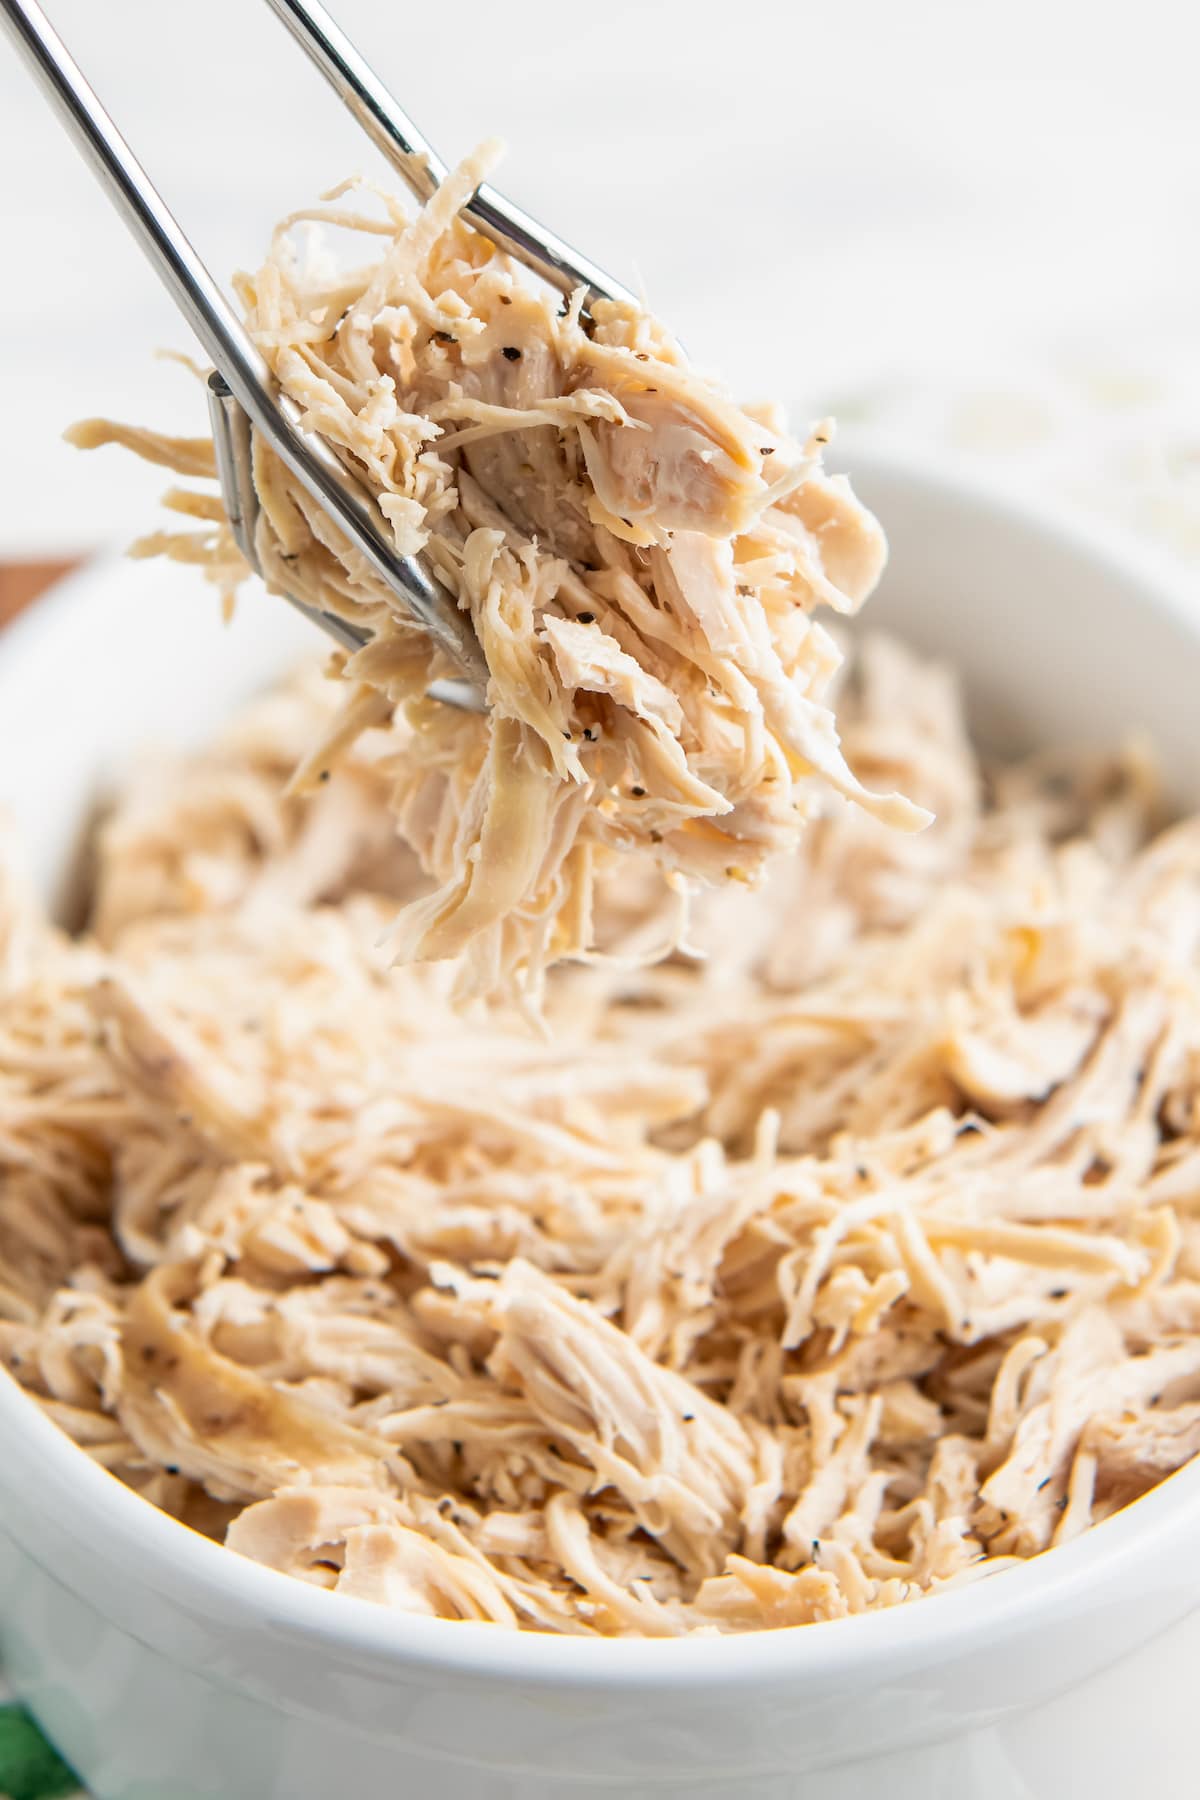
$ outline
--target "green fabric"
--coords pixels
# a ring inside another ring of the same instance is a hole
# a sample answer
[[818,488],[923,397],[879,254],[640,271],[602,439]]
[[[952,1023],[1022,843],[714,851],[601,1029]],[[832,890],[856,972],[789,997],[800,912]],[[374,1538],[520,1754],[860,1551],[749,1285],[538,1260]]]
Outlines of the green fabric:
[[14,1705],[2,1705],[0,1709],[0,1796],[5,1800],[59,1800],[79,1793],[79,1784],[73,1773],[46,1741],[34,1723],[24,1711]]

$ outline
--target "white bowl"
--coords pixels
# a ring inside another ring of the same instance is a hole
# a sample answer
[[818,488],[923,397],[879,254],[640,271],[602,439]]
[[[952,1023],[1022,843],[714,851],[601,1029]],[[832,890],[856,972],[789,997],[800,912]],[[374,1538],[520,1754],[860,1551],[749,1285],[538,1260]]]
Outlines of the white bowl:
[[[974,1587],[868,1617],[755,1636],[665,1642],[566,1640],[407,1616],[323,1593],[237,1558],[153,1510],[88,1461],[10,1380],[0,1379],[0,1640],[7,1673],[55,1741],[104,1800],[400,1800],[652,1800],[1116,1800],[1147,1791],[1167,1800],[1197,1792],[1192,1698],[1200,1648],[1200,1468],[1186,1470],[1076,1543]],[[944,653],[964,671],[980,728],[990,739],[1113,738],[1130,729],[1153,731],[1179,799],[1200,803],[1200,611],[1141,559],[953,477],[878,456],[855,458],[858,488],[888,524],[893,566],[869,617]],[[280,604],[257,598],[227,634],[185,573],[105,562],[77,577],[0,640],[0,798],[18,814],[47,894],[60,876],[95,782],[145,739],[192,740],[309,640]]]

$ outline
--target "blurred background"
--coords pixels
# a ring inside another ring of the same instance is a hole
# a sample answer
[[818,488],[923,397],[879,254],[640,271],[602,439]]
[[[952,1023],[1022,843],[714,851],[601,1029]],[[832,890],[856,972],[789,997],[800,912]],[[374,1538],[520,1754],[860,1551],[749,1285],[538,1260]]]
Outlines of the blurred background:
[[[336,0],[336,14],[448,158],[495,132],[511,145],[500,185],[643,292],[703,365],[720,369],[746,399],[776,393],[801,414],[835,408],[858,427],[942,437],[984,457],[1043,445],[1063,486],[1086,489],[1096,407],[1128,422],[1104,437],[1104,458],[1126,458],[1135,506],[1162,509],[1181,548],[1200,548],[1200,142],[1195,94],[1200,12],[1187,0],[837,0],[620,0],[572,9],[558,0],[460,0],[451,8]],[[70,419],[98,412],[174,429],[203,430],[203,395],[183,370],[154,358],[154,347],[190,349],[186,331],[6,42],[0,41],[0,376],[0,557],[36,556],[83,548],[146,528],[163,478],[113,450],[87,459],[59,442]],[[256,264],[274,218],[352,171],[379,172],[371,150],[270,14],[254,0],[46,0],[50,14],[215,272]]]

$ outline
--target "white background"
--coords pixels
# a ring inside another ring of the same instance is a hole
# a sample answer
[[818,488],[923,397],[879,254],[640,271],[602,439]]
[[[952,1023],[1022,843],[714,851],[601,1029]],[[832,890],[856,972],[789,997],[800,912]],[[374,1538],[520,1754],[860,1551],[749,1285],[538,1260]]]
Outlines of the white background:
[[[842,0],[606,0],[336,1],[337,15],[448,157],[496,131],[512,146],[500,185],[645,293],[705,365],[721,368],[747,397],[776,392],[802,410],[882,388],[916,402],[931,385],[976,387],[1016,344],[1131,346],[1200,330],[1200,8],[1182,0]],[[6,43],[0,41],[0,553],[76,547],[146,526],[161,479],[112,450],[86,459],[58,442],[67,421],[94,412],[202,430],[201,396],[184,373],[151,358],[153,345],[187,347],[186,332]],[[46,0],[51,15],[216,272],[256,262],[272,220],[344,174],[373,168],[372,152],[261,3],[239,0]]]

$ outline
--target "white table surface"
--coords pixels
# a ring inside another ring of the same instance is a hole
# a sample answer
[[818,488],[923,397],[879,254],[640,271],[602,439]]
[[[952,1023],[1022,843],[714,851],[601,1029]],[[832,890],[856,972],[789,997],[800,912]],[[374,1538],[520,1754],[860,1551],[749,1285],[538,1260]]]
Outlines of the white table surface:
[[[746,396],[780,393],[800,412],[866,396],[900,424],[925,422],[983,388],[1010,397],[1035,346],[1081,371],[1127,365],[1177,388],[1153,411],[1200,430],[1200,382],[1182,372],[1200,345],[1200,144],[1195,95],[1200,12],[1180,0],[825,0],[608,0],[601,8],[544,0],[391,6],[336,0],[336,11],[447,155],[496,130],[513,146],[503,181],[524,203],[644,290],[704,364],[720,368]],[[187,347],[186,332],[7,46],[0,42],[0,395],[0,556],[81,547],[146,527],[163,477],[113,450],[86,459],[60,443],[71,418],[99,411],[173,428],[201,428],[201,397],[185,373],[152,358],[153,345]],[[217,272],[256,261],[272,219],[347,172],[376,167],[370,149],[263,7],[249,0],[47,0],[52,15]],[[1002,429],[1021,432],[1020,402]]]

